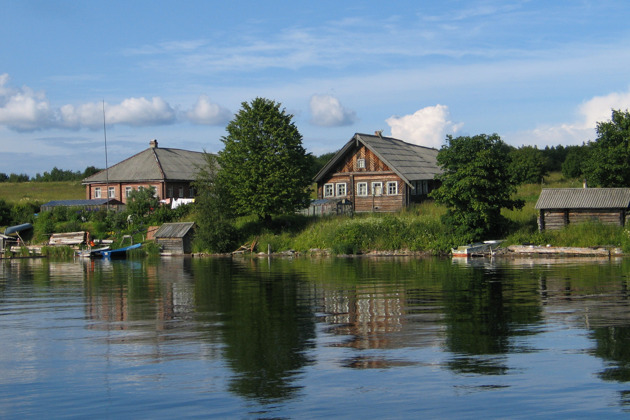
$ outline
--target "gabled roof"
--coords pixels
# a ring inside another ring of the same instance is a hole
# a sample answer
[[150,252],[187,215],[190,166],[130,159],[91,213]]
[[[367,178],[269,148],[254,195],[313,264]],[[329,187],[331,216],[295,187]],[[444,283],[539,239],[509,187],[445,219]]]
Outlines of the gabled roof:
[[182,222],[180,223],[165,223],[154,233],[154,238],[183,238],[194,226],[194,222]]
[[157,181],[190,181],[195,180],[199,168],[206,165],[204,153],[170,148],[159,148],[155,145],[125,160],[110,167],[108,171],[104,170],[82,180],[83,184],[114,182]]
[[607,208],[614,209],[622,209],[630,207],[630,188],[560,188],[556,189],[543,189],[535,206],[536,209],[569,209],[592,208],[603,209]]
[[315,181],[319,182],[324,176],[334,169],[350,150],[361,144],[370,150],[408,184],[415,180],[425,180],[432,179],[443,172],[437,164],[438,149],[407,143],[396,138],[356,133],[348,143],[341,149],[335,155],[320,171],[315,177]]

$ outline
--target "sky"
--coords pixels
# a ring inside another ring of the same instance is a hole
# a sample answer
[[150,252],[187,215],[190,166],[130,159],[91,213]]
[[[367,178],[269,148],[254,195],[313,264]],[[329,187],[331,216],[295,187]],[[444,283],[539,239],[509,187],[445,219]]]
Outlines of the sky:
[[610,120],[612,109],[630,109],[630,2],[623,0],[556,0],[325,1],[143,1],[0,0],[0,172],[34,175],[56,168],[77,171],[114,164],[149,147],[149,141],[157,138],[159,146],[215,153],[222,149],[226,126],[243,104],[261,96],[276,101],[292,116],[308,152],[318,155],[338,150],[355,134],[382,130],[384,135],[439,149],[447,137],[498,133],[507,144],[536,146],[579,145],[596,139],[596,122]]

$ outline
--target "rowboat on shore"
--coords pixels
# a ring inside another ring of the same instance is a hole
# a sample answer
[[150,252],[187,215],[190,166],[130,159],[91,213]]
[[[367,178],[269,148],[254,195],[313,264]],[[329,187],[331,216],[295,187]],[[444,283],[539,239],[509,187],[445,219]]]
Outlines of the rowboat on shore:
[[140,248],[142,244],[138,243],[129,246],[115,249],[111,249],[100,251],[98,255],[104,258],[126,258],[127,251],[134,249]]
[[490,240],[482,242],[464,245],[460,246],[456,248],[452,248],[452,257],[463,257],[484,256],[493,255],[496,249],[502,241],[498,240]]

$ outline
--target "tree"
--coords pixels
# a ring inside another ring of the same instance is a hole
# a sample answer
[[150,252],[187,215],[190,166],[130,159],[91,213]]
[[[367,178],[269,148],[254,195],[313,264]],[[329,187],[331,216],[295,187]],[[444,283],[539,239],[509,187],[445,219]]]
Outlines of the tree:
[[588,154],[589,150],[587,146],[583,145],[584,146],[567,146],[568,151],[565,159],[561,167],[562,173],[565,178],[571,179],[583,177],[584,173],[584,164],[588,159]]
[[589,183],[594,186],[609,187],[630,187],[630,115],[629,111],[612,110],[612,117],[610,121],[597,123],[597,139],[589,144],[589,157],[584,165],[584,172]]
[[199,170],[194,186],[197,192],[194,204],[196,213],[197,230],[196,238],[201,247],[212,252],[226,252],[234,249],[237,233],[231,222],[233,216],[229,196],[229,188],[219,182],[217,174],[219,170],[215,155],[204,153],[207,165]]
[[143,218],[158,207],[159,203],[155,193],[155,187],[148,188],[140,188],[140,189],[131,191],[127,203],[127,212],[131,215],[135,216],[138,220]]
[[455,228],[455,233],[468,241],[478,240],[488,236],[499,234],[504,222],[501,212],[502,208],[514,209],[523,207],[524,202],[510,198],[517,189],[513,178],[508,171],[509,157],[509,148],[496,133],[490,136],[483,134],[470,137],[457,137],[447,136],[447,142],[438,153],[437,160],[444,172],[438,177],[442,185],[430,194],[438,202],[446,205],[448,209],[443,221]]
[[510,162],[509,169],[517,185],[527,183],[539,183],[548,173],[548,163],[542,151],[533,146],[524,146],[510,150]]
[[280,109],[280,104],[264,98],[256,98],[250,103],[242,102],[242,108],[226,128],[228,135],[222,138],[225,148],[218,154],[219,174],[221,184],[230,187],[231,202],[238,214],[254,214],[267,222],[271,222],[271,215],[289,213],[306,206],[309,196],[308,188],[311,181],[309,174],[310,159],[302,145],[302,137],[292,121],[293,116]]

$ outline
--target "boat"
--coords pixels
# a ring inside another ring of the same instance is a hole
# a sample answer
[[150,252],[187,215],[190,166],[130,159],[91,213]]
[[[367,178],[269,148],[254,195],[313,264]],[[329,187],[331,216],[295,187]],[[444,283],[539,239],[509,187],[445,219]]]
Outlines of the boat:
[[479,243],[476,243],[460,246],[456,248],[452,248],[451,252],[453,257],[467,257],[480,256],[493,255],[495,250],[499,245],[503,241],[494,240],[490,240]]
[[129,246],[115,249],[102,250],[96,255],[106,258],[126,258],[127,251],[134,249],[140,248],[142,244],[138,243],[139,244],[134,244]]
[[78,257],[93,258],[97,256],[100,256],[100,252],[110,250],[110,246],[105,246],[103,247],[86,249],[84,250],[79,250],[75,252]]

